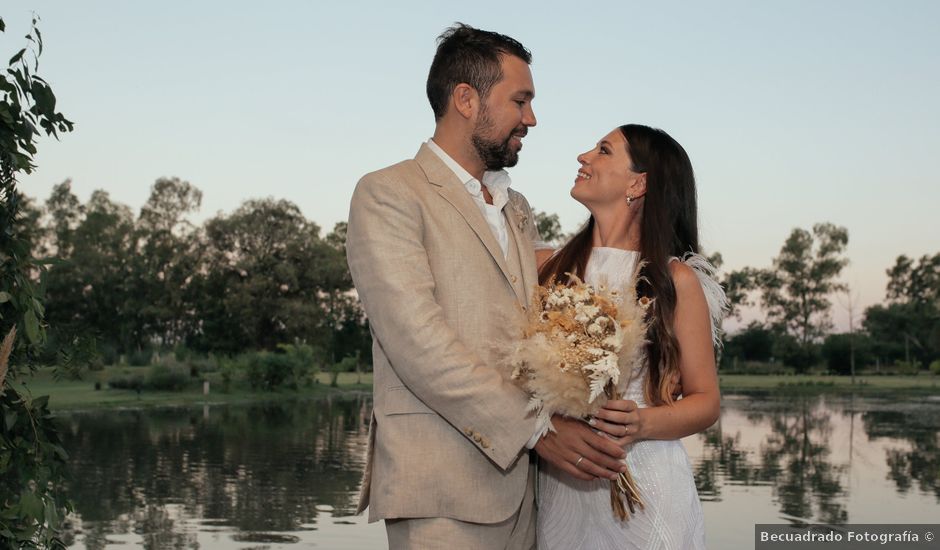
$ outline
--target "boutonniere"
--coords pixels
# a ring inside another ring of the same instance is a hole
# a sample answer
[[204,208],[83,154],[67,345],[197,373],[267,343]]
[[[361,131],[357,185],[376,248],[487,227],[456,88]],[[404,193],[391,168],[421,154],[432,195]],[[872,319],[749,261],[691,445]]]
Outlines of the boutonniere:
[[528,222],[528,215],[521,207],[517,202],[513,201],[511,204],[518,220],[517,226],[520,231],[524,231],[525,228]]

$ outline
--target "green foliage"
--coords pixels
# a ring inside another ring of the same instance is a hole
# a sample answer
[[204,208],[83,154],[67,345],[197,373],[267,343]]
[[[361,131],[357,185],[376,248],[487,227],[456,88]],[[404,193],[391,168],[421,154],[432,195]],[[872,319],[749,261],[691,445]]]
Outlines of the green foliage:
[[[69,506],[63,488],[67,456],[61,445],[56,427],[47,407],[48,397],[33,398],[19,393],[10,383],[26,370],[35,369],[34,359],[46,341],[44,290],[40,280],[47,263],[34,258],[33,241],[40,233],[29,229],[38,217],[31,216],[26,202],[16,188],[16,174],[33,172],[39,128],[49,135],[58,138],[58,133],[72,131],[72,123],[56,110],[56,98],[47,82],[36,74],[43,47],[42,36],[33,18],[31,31],[26,35],[27,45],[12,56],[5,73],[0,74],[0,337],[10,337],[0,354],[0,508],[0,547],[29,548],[65,548],[58,534]],[[0,32],[5,32],[5,24],[0,17]]]
[[773,355],[774,335],[772,331],[756,321],[751,323],[744,329],[728,339],[724,354],[729,357],[736,357],[745,361],[756,361],[765,362],[770,360]]
[[269,352],[265,351],[247,354],[244,360],[235,362],[235,365],[243,364],[245,368],[245,378],[253,389],[273,390],[285,387],[295,389],[304,381],[317,372],[317,363],[322,360],[322,353],[312,346],[304,344],[297,344],[289,345],[283,344],[278,346],[278,352]]
[[153,367],[147,379],[146,388],[158,391],[182,391],[189,384],[190,378],[187,371],[183,368],[179,366],[169,366],[160,364]]
[[0,389],[0,409],[3,413],[0,423],[0,495],[4,495],[0,506],[0,546],[20,548],[65,548],[59,536],[63,519],[71,509],[63,486],[68,456],[62,446],[57,428],[48,408],[48,397],[35,398],[19,393],[12,387]]
[[339,374],[345,372],[352,372],[356,370],[358,366],[358,357],[348,356],[337,362],[332,364],[330,368],[330,387],[337,387]]
[[786,365],[794,368],[797,373],[805,373],[820,363],[821,359],[820,346],[812,342],[805,345],[801,345],[800,341],[792,335],[785,333],[776,333],[774,340],[774,357],[778,358]]
[[147,347],[140,349],[131,351],[127,356],[127,361],[128,365],[138,367],[149,366],[153,360],[154,352],[153,348]]
[[728,299],[729,309],[727,313],[727,317],[733,317],[740,320],[742,311],[744,308],[752,306],[753,302],[750,299],[750,294],[757,289],[759,277],[759,271],[752,268],[746,267],[740,270],[727,272],[722,279],[721,283],[726,293]]
[[240,356],[234,358],[228,357],[220,359],[219,364],[219,371],[223,384],[222,392],[227,392],[231,390],[232,382],[243,372],[247,370],[247,366],[245,361],[246,357]]
[[120,354],[118,351],[116,346],[110,343],[106,343],[99,345],[98,350],[100,355],[100,359],[103,365],[108,366],[118,365],[120,358]]
[[893,367],[897,374],[906,375],[916,375],[920,369],[921,365],[917,362],[901,361],[899,360],[894,363]]
[[557,246],[561,246],[567,237],[563,232],[559,218],[557,214],[550,214],[539,211],[535,211],[534,216],[537,230],[542,240],[550,244]]
[[845,375],[851,373],[851,365],[853,350],[855,355],[855,367],[857,372],[864,367],[874,362],[871,339],[865,334],[830,334],[824,341],[821,349],[821,353],[826,362],[828,369],[832,372]]
[[878,358],[887,363],[894,361],[930,363],[940,358],[940,254],[922,256],[917,262],[903,255],[897,258],[894,266],[887,270],[888,280],[886,291],[887,304],[877,304],[866,309],[863,327],[873,338],[873,351]]
[[940,253],[932,255],[924,255],[916,263],[905,255],[898,256],[895,265],[887,270],[889,280],[887,284],[887,297],[891,302],[924,305],[930,305],[936,308],[940,299]]
[[108,386],[113,389],[117,389],[138,391],[142,391],[146,384],[144,375],[141,373],[131,373],[127,372],[119,376],[111,377],[108,381]]
[[286,385],[293,375],[293,363],[285,354],[262,351],[257,353],[250,354],[247,363],[246,378],[253,389],[272,390]]
[[940,360],[936,360],[931,363],[929,367],[929,371],[934,375],[940,375]]

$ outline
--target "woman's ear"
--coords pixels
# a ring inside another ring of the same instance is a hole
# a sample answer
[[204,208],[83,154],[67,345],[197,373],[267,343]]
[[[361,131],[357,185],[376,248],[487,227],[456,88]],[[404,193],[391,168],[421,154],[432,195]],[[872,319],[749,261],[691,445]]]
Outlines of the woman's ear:
[[634,200],[641,198],[646,194],[647,189],[646,182],[647,174],[644,172],[639,174],[637,178],[627,187],[627,195]]

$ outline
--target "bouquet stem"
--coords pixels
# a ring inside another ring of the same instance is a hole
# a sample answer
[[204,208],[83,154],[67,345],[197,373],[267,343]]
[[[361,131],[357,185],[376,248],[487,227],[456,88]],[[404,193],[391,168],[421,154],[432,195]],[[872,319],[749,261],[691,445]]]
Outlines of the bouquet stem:
[[[640,496],[637,485],[628,467],[626,471],[620,474],[617,479],[610,482],[610,495],[612,508],[616,516],[622,521],[624,521],[629,518],[630,514],[635,514],[637,509],[641,510],[645,508],[644,504]],[[620,399],[620,394],[616,389],[608,385],[605,392],[609,399]]]

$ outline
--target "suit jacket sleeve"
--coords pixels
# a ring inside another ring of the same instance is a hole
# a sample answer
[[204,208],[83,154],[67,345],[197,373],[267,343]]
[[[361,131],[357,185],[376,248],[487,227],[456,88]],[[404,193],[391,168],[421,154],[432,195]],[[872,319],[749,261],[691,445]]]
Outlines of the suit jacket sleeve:
[[495,367],[484,364],[479,356],[465,345],[446,321],[442,310],[434,296],[435,284],[422,238],[423,233],[422,214],[416,198],[406,185],[381,173],[372,173],[360,180],[352,199],[347,232],[347,257],[353,280],[376,337],[397,375],[412,393],[462,433],[466,427],[472,427],[491,440],[488,457],[504,470],[512,466],[535,429],[534,416],[526,412],[528,399],[522,390],[505,380]]

